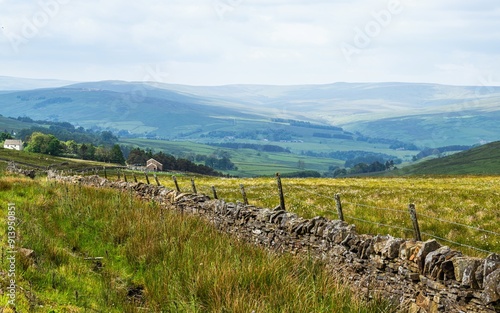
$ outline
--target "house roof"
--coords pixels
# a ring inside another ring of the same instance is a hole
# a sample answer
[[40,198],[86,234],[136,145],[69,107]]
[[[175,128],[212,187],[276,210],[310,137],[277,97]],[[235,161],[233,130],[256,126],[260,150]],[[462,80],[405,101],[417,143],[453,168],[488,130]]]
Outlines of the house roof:
[[152,158],[148,160],[147,159],[147,164],[153,163],[156,164],[162,165],[161,163],[156,160]]
[[22,145],[22,141],[20,140],[6,139],[4,143],[4,145]]

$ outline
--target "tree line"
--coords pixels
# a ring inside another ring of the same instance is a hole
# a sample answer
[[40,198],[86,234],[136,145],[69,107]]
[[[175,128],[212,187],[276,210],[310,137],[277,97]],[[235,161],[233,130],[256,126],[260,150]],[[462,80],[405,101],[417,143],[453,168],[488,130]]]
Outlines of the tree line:
[[169,154],[162,152],[153,153],[151,150],[145,150],[138,148],[133,148],[128,155],[127,164],[132,165],[141,166],[145,166],[148,160],[152,158],[159,162],[163,164],[163,171],[182,171],[214,176],[223,176],[223,174],[206,165],[197,164],[187,159],[181,158],[177,158]]

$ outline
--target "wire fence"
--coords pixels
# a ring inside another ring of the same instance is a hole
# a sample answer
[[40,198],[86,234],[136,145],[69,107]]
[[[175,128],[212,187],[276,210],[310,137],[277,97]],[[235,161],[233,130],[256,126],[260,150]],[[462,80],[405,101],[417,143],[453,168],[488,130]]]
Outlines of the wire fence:
[[[341,207],[340,211],[329,210],[323,211],[334,215],[340,219],[344,217],[349,222],[353,221],[376,226],[380,228],[393,229],[399,231],[398,235],[404,235],[415,234],[414,238],[418,238],[422,235],[457,246],[466,248],[485,253],[498,252],[498,247],[491,250],[484,249],[473,245],[446,238],[446,236],[433,232],[427,227],[424,226],[424,231],[419,231],[419,222],[417,218],[427,221],[433,221],[458,227],[464,230],[469,230],[473,232],[496,237],[500,239],[500,233],[495,231],[489,230],[483,228],[445,219],[420,212],[414,212],[415,219],[411,228],[404,225],[396,225],[392,223],[386,218],[383,220],[374,220],[377,216],[377,214],[370,215],[370,219],[364,218],[355,212],[357,208],[385,213],[396,214],[400,216],[402,223],[410,223],[412,217],[411,210],[411,204],[409,209],[402,209],[376,206],[342,199],[332,191],[332,193],[326,194],[302,187],[296,184],[284,184],[284,188],[289,192],[294,193],[297,189],[313,198],[319,198]],[[254,196],[262,197],[262,192],[261,188],[250,183],[247,187],[239,183],[234,186],[235,190],[240,190],[242,198],[244,203],[248,204],[249,199],[255,200]],[[128,172],[128,181],[138,181],[137,177],[144,176],[148,183],[162,185],[154,172],[154,179],[150,180],[147,172],[139,174]],[[94,168],[92,169],[86,169],[83,173],[97,174],[106,176],[106,169],[100,168]],[[118,176],[118,179],[127,179],[127,177],[122,169],[115,168],[107,172]],[[192,191],[196,191],[195,182],[191,177]],[[175,184],[175,189],[180,190],[175,177],[172,177]],[[215,186],[210,186],[211,193],[217,194]],[[281,188],[281,198],[286,199]],[[284,206],[285,201],[279,204]],[[166,176],[162,176],[163,180]]]

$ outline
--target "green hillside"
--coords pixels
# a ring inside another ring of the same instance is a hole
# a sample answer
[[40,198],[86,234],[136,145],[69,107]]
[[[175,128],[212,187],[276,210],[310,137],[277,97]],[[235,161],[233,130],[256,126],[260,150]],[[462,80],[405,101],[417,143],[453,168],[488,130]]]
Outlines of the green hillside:
[[406,167],[399,172],[403,174],[430,174],[445,175],[468,174],[500,174],[500,141],[496,141],[470,150],[454,154],[446,157],[428,160],[417,164]]

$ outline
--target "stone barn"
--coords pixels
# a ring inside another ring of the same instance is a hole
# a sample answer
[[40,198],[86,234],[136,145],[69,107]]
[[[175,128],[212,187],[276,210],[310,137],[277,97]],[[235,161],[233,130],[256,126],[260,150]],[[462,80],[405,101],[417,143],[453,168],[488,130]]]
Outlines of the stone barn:
[[146,168],[147,170],[154,171],[162,171],[163,169],[163,164],[154,159],[150,159],[147,161]]

